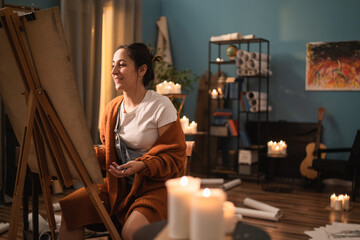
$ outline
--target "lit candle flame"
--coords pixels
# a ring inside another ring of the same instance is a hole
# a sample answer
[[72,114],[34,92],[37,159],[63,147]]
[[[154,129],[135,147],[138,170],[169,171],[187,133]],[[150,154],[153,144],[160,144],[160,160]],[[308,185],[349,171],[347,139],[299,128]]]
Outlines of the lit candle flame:
[[184,186],[188,185],[188,178],[185,176],[183,176],[180,180],[180,185]]
[[203,191],[203,196],[206,197],[210,197],[211,193],[210,189],[209,188],[205,188]]

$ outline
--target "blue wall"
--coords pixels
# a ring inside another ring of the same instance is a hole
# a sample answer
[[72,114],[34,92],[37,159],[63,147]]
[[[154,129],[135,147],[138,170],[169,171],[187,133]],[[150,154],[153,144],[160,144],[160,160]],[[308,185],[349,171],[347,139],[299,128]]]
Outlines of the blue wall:
[[[222,0],[161,0],[159,4],[147,4],[148,0],[143,0],[143,41],[148,42],[156,41],[156,26],[154,18],[160,9],[160,15],[168,18],[170,36],[175,67],[179,69],[190,69],[196,74],[200,76],[207,70],[208,56],[208,41],[211,36],[235,32],[240,32],[244,35],[251,34],[270,40],[271,66],[273,73],[270,79],[270,104],[274,108],[269,117],[271,121],[284,120],[302,122],[317,122],[317,110],[320,106],[325,108],[325,117],[323,121],[324,130],[323,134],[324,142],[328,147],[346,147],[351,145],[355,136],[356,129],[360,129],[360,92],[340,91],[342,92],[305,91],[305,73],[306,43],[318,41],[339,41],[360,40],[360,21],[358,15],[360,8],[360,1],[354,0],[320,0],[316,1],[306,0],[299,1],[277,0]],[[185,115],[191,119],[195,119],[197,87],[196,83],[195,89],[185,101]],[[234,76],[236,72],[227,72],[228,75]]]
[[151,44],[152,47],[156,47],[157,35],[157,30],[156,21],[159,20],[159,17],[162,16],[161,11],[161,0],[142,0],[142,29],[143,41],[147,44]]

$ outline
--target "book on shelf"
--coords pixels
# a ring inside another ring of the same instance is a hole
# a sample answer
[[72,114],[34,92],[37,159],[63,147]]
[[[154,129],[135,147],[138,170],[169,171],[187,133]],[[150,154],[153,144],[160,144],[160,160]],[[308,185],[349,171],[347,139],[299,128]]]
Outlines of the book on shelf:
[[229,133],[230,131],[231,136],[238,136],[239,134],[238,135],[239,130],[238,125],[238,121],[234,119],[228,119]]
[[250,105],[249,100],[246,96],[246,94],[244,94],[242,95],[242,99],[243,101],[245,106],[244,111],[249,111],[250,109]]
[[212,116],[211,121],[211,125],[218,126],[223,126],[227,124],[228,122],[229,117],[227,116]]
[[213,136],[218,136],[225,137],[229,136],[227,123],[226,125],[222,126],[210,126],[210,135]]
[[227,99],[238,99],[239,95],[239,91],[241,92],[242,90],[243,80],[244,82],[243,78],[241,78],[237,77],[234,81],[225,81],[226,85],[225,86],[225,90],[224,97]]
[[238,166],[238,170],[239,174],[244,175],[252,175],[258,173],[258,165],[259,164],[255,163],[250,165],[246,164],[239,164]]
[[247,111],[246,108],[244,98],[244,96],[247,94],[245,93],[242,91],[241,90],[239,98],[240,100],[240,105],[241,103],[240,107],[241,105],[240,109],[243,111]]
[[249,137],[246,131],[247,130],[240,130],[240,142],[242,147],[249,147],[251,146],[251,142]]
[[256,150],[249,150],[241,149],[240,151],[239,149],[238,162],[240,164],[245,164],[250,165],[254,163],[258,162],[258,151]]
[[222,116],[222,117],[226,117],[230,118],[232,115],[232,109],[218,108],[213,114],[213,116],[217,117]]

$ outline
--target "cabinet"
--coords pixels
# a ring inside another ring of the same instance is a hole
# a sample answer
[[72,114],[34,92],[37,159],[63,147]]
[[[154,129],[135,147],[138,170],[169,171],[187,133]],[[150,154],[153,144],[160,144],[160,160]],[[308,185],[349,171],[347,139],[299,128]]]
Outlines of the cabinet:
[[[260,173],[256,164],[247,165],[239,164],[239,152],[251,152],[253,157],[258,158],[260,150],[265,150],[265,146],[261,144],[260,140],[261,132],[265,130],[260,127],[260,122],[268,122],[270,106],[269,103],[269,79],[271,74],[270,67],[270,45],[268,40],[261,38],[255,38],[251,39],[230,40],[222,41],[209,41],[209,47],[208,66],[209,74],[207,86],[209,91],[208,102],[209,127],[208,132],[208,150],[207,167],[208,175],[234,175],[244,177],[258,177]],[[247,121],[255,121],[259,124],[255,133],[248,137],[251,139],[251,145],[246,144],[246,135],[245,126]],[[227,54],[229,46],[236,47],[237,56],[232,59]],[[255,97],[251,98],[252,102],[257,108],[249,108],[249,97],[253,92]],[[235,78],[226,78],[224,72],[233,77],[236,76],[236,80],[233,84],[226,81]],[[230,122],[224,115],[227,115],[220,112],[231,112]],[[242,53],[251,58],[246,60],[245,67]],[[216,96],[214,89],[221,93]],[[248,170],[242,171],[242,167],[248,168]],[[217,118],[216,116],[223,115],[223,118]],[[252,59],[256,60],[249,64]]]

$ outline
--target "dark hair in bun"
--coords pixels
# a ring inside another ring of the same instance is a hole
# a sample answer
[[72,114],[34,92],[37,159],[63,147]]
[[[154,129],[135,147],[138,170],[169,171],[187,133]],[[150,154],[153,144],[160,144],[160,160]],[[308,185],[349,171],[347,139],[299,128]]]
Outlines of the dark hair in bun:
[[120,45],[117,49],[117,50],[122,48],[125,49],[130,58],[135,62],[136,68],[138,68],[144,64],[147,66],[147,70],[143,78],[143,82],[144,86],[146,86],[154,79],[153,62],[161,60],[159,56],[153,56],[150,51],[148,47],[143,43],[131,43],[133,44],[125,45]]

